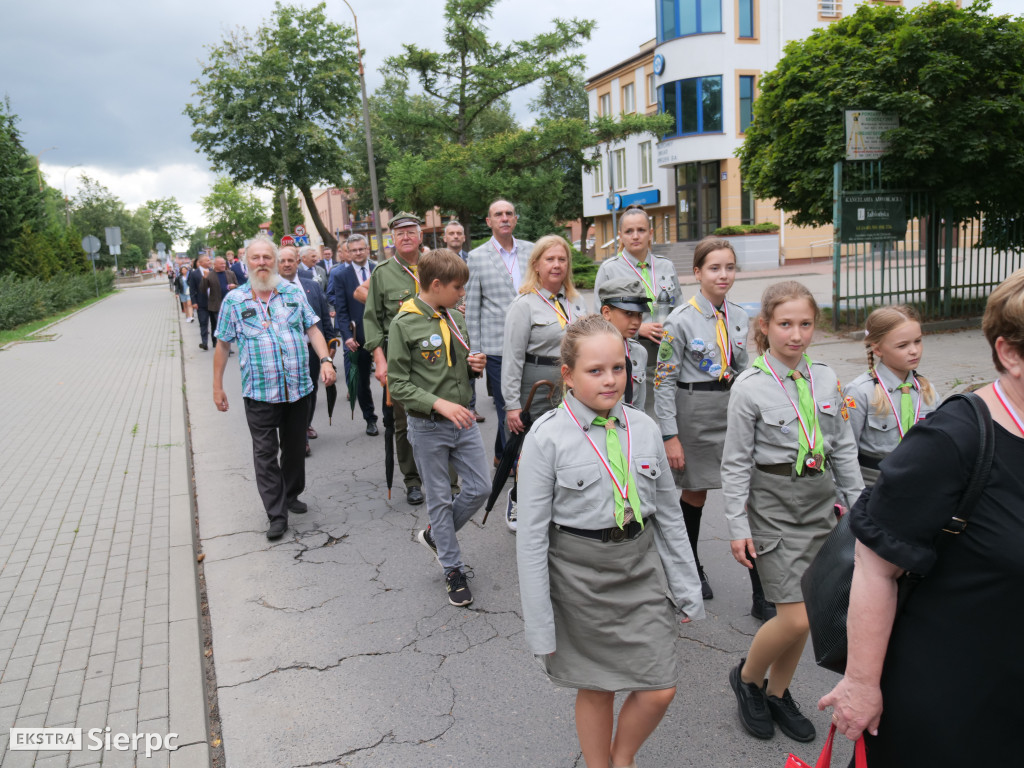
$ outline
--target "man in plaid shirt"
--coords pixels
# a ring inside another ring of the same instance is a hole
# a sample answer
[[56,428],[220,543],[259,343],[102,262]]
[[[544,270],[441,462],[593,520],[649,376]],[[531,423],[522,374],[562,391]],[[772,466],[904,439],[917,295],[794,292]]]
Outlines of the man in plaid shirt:
[[253,240],[247,250],[249,281],[227,295],[222,304],[215,336],[227,344],[215,346],[213,392],[214,402],[220,411],[228,411],[228,401],[223,388],[223,376],[228,360],[229,341],[238,343],[245,413],[253,442],[254,465],[258,488],[270,522],[267,539],[281,538],[287,528],[288,512],[305,513],[308,505],[298,499],[305,486],[304,446],[312,383],[310,375],[306,339],[321,360],[321,379],[326,387],[335,382],[336,373],[324,336],[316,326],[317,319],[301,290],[289,284],[281,284],[277,269],[277,248],[268,237],[260,235]]

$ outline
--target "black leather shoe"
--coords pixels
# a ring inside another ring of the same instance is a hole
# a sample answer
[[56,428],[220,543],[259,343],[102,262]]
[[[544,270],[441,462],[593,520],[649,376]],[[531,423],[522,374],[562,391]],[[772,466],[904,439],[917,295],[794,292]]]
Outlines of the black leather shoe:
[[733,689],[737,699],[739,717],[745,729],[752,735],[760,739],[771,739],[774,735],[774,726],[772,716],[768,707],[767,696],[763,688],[756,684],[742,682],[741,671],[746,659],[741,659],[739,665],[731,670],[729,676],[730,684]]
[[287,521],[279,518],[272,521],[267,531],[266,536],[268,540],[276,540],[281,538],[284,534],[287,528]]
[[763,622],[775,617],[777,612],[774,604],[766,600],[763,594],[754,594],[751,614],[754,618]]
[[305,445],[305,456],[307,457],[311,456],[311,447],[308,441],[307,441]]
[[367,421],[366,434],[370,436],[378,436],[379,432],[377,425],[375,421]]
[[407,490],[407,502],[412,505],[420,505],[425,501],[425,497],[420,487],[418,486],[410,486]]
[[302,514],[308,512],[308,505],[304,502],[298,499],[296,499],[288,504],[288,511],[291,513]]
[[713,600],[714,594],[706,574],[703,567],[698,566],[698,573],[700,580],[703,600]]
[[209,346],[205,343],[199,343],[199,348],[205,351],[207,351]]
[[792,699],[789,689],[785,689],[782,697],[767,696],[768,707],[772,718],[784,734],[797,741],[806,743],[813,741],[816,737],[816,730],[810,720],[801,713],[799,705]]

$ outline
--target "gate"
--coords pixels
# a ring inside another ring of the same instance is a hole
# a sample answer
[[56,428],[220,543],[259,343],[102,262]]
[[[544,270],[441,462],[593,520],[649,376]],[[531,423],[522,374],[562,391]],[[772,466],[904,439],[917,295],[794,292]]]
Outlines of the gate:
[[[1024,221],[1001,222],[986,228],[985,217],[959,222],[953,221],[947,211],[939,210],[930,192],[886,189],[881,180],[881,161],[839,161],[834,167],[833,328],[837,330],[842,326],[862,327],[867,316],[876,307],[893,304],[911,304],[919,311],[923,320],[937,320],[980,315],[992,289],[1023,265]],[[907,234],[902,240],[860,243],[841,243],[843,194],[900,193],[906,200]]]

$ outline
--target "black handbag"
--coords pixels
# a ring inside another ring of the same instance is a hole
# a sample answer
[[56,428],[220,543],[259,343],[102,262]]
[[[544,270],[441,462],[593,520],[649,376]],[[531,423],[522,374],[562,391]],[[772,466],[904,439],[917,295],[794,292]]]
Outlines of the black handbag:
[[[818,665],[844,675],[847,659],[847,617],[854,564],[855,538],[850,528],[850,514],[845,514],[836,524],[800,581],[808,618],[815,660]],[[988,408],[978,396],[973,394],[956,394],[945,400],[964,399],[971,404],[978,422],[980,446],[968,485],[961,498],[955,514],[938,535],[937,546],[965,529],[971,512],[988,481],[994,453],[994,428]],[[897,617],[901,613],[906,602],[921,579],[917,574],[906,573],[898,580]],[[864,489],[853,508],[860,511],[866,508],[871,495],[871,487]]]

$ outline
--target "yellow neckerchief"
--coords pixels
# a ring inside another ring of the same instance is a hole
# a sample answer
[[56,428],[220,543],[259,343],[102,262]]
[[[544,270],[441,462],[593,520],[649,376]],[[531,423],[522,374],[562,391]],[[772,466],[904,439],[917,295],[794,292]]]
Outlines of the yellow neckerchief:
[[[440,324],[440,334],[445,347],[448,367],[452,367],[451,344],[450,332],[447,324],[442,316],[434,309],[433,314],[429,317],[438,319]],[[400,312],[406,312],[420,315],[426,317],[427,315],[417,306],[415,297],[404,302],[400,308]]]
[[[728,330],[723,319],[723,312],[721,312],[709,301],[711,307],[716,321],[716,334],[717,338],[716,342],[719,349],[721,369],[718,376],[718,380],[721,381],[725,374],[726,369],[731,361],[731,347],[729,337]],[[704,311],[699,305],[697,301],[697,296],[690,297],[689,303],[703,315]],[[723,300],[723,310],[726,304]]]

